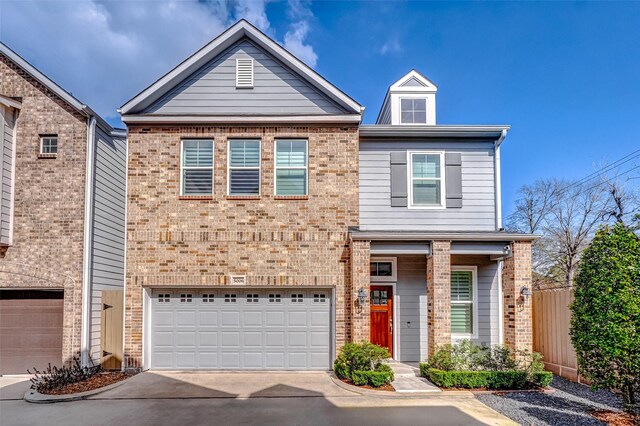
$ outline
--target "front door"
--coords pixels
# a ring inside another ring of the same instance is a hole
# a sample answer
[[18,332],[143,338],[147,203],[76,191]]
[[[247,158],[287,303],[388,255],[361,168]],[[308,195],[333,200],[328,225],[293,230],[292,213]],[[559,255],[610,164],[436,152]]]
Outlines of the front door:
[[393,356],[393,307],[392,286],[372,286],[370,288],[370,341],[375,344],[388,349],[391,357]]

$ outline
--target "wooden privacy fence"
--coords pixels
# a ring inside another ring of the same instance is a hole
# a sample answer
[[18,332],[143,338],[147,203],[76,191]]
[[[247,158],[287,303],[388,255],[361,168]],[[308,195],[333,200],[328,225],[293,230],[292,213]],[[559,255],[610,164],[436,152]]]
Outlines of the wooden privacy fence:
[[577,358],[569,334],[571,312],[568,306],[574,300],[573,290],[568,288],[554,289],[534,290],[533,295],[533,345],[534,351],[541,353],[546,369],[569,380],[577,382],[585,382],[578,374]]
[[123,291],[102,291],[101,336],[101,364],[104,369],[113,370],[117,370],[121,368],[123,357]]

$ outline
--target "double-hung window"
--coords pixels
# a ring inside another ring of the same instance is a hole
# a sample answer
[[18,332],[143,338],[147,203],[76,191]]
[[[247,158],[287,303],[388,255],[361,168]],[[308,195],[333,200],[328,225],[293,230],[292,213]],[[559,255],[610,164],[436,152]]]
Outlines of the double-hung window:
[[261,157],[260,148],[260,140],[229,140],[228,167],[228,195],[260,195],[260,161]]
[[477,320],[477,309],[476,305],[477,295],[477,289],[475,273],[475,268],[467,267],[453,267],[451,273],[451,332],[453,337],[459,337],[468,338],[476,336]]
[[213,140],[182,140],[182,146],[181,195],[188,195],[203,196],[213,194]]
[[410,180],[409,184],[410,200],[410,206],[418,208],[444,208],[444,181],[443,177],[444,167],[443,161],[444,157],[443,153],[433,152],[409,152],[410,172]]
[[40,154],[57,154],[58,150],[58,139],[57,135],[48,135],[46,136],[41,136],[41,145]]
[[401,124],[426,124],[426,98],[404,98],[400,100]]
[[275,169],[275,195],[280,196],[304,196],[308,194],[308,145],[306,140],[276,140]]

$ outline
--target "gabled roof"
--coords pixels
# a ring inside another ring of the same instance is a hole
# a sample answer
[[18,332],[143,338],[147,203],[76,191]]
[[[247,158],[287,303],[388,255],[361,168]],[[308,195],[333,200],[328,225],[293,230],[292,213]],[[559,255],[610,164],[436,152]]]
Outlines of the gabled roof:
[[109,131],[113,131],[112,127],[88,106],[76,98],[70,93],[65,90],[8,47],[4,43],[0,42],[0,52],[24,71],[68,104],[87,117],[93,116],[102,127]]
[[244,19],[236,23],[195,53],[137,95],[122,106],[119,111],[122,115],[133,114],[149,106],[181,82],[242,38],[247,38],[257,45],[265,50],[302,77],[310,84],[352,114],[362,114],[363,107],[277,43]]
[[384,111],[387,108],[391,92],[428,93],[436,93],[438,89],[437,85],[421,73],[414,69],[412,70],[399,79],[389,87],[387,91],[378,115],[376,121],[379,122]]

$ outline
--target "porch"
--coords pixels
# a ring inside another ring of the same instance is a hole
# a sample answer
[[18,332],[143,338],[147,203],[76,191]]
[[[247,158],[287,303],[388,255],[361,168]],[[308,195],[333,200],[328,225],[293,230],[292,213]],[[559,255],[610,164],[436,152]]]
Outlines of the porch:
[[388,348],[394,360],[402,362],[417,362],[426,360],[434,351],[437,346],[463,339],[469,339],[478,344],[490,345],[506,343],[516,349],[532,351],[531,285],[531,235],[509,234],[502,232],[440,235],[421,233],[352,232],[352,314],[351,335],[352,341],[368,340]]

